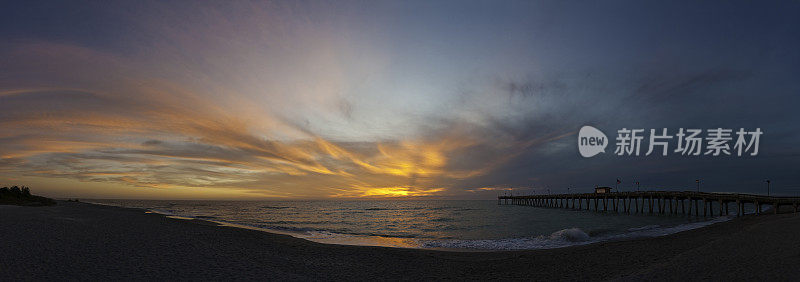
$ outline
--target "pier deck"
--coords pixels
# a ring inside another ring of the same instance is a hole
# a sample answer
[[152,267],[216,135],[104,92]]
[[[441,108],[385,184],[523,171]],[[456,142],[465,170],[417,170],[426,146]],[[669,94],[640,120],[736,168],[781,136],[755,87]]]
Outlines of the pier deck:
[[800,204],[800,197],[780,197],[749,194],[696,192],[686,191],[681,192],[673,191],[642,191],[635,192],[586,193],[513,196],[498,196],[498,204],[507,204],[584,210],[593,210],[599,212],[620,212],[628,214],[644,213],[651,214],[684,214],[700,216],[700,208],[702,208],[702,216],[713,216],[716,202],[717,215],[728,215],[730,203],[735,203],[736,212],[738,216],[744,215],[746,205],[752,207],[754,214],[760,214],[764,205],[771,205],[774,213],[778,213],[781,207],[791,206],[793,212],[797,212]]

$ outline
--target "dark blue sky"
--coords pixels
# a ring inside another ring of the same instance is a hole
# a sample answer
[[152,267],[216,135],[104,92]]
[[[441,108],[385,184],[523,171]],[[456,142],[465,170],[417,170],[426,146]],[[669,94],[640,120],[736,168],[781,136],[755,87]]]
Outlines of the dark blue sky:
[[[509,187],[564,190],[568,187],[588,191],[596,185],[613,185],[618,177],[626,190],[639,180],[646,189],[687,190],[700,178],[706,191],[763,192],[765,179],[771,179],[775,193],[800,195],[800,157],[797,109],[800,103],[800,2],[711,1],[402,1],[170,2],[129,1],[109,2],[5,1],[0,7],[0,62],[0,186],[27,182],[54,196],[157,198],[298,198],[424,196],[456,198],[488,198]],[[576,131],[586,124],[596,127],[613,139],[620,128],[667,129],[673,134],[680,128],[762,129],[758,156],[616,156],[612,145],[604,153],[588,159],[578,155]]]

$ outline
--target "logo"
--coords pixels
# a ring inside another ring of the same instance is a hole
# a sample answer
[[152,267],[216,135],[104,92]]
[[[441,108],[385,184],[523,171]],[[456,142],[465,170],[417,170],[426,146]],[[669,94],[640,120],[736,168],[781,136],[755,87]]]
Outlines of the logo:
[[[710,156],[757,156],[759,152],[760,137],[765,133],[759,127],[752,130],[742,128],[723,128],[719,127],[706,129],[694,128],[678,128],[678,130],[671,130],[667,128],[653,129],[648,130],[639,128],[630,129],[624,128],[617,130],[614,155],[623,156],[643,156],[657,155],[666,156],[671,154],[689,157]],[[586,158],[592,157],[600,153],[605,153],[605,149],[610,141],[602,131],[590,126],[583,126],[580,130],[578,136],[578,148],[581,155]]]
[[604,133],[597,129],[591,126],[583,126],[580,130],[578,136],[578,148],[581,155],[586,158],[592,157],[600,153],[604,153],[606,147],[608,143],[608,138]]

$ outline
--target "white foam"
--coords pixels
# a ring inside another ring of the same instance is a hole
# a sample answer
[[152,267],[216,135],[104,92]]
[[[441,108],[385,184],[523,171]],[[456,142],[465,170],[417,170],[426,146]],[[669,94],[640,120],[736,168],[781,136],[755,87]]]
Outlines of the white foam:
[[605,240],[626,239],[642,237],[655,237],[668,235],[684,231],[700,228],[713,224],[730,220],[734,216],[720,216],[711,220],[684,224],[669,227],[637,228],[628,229],[631,232],[609,236]]
[[336,233],[324,231],[310,231],[303,234],[296,234],[292,236],[320,243],[331,244],[349,245],[370,246],[395,247],[398,248],[420,248],[422,247],[417,239],[409,238],[403,238],[379,236],[356,235]]
[[628,229],[628,231],[637,231],[646,230],[655,229],[661,227],[660,225],[646,225],[646,226],[631,228]]
[[635,228],[631,228],[625,233],[594,237],[589,236],[586,232],[578,228],[570,228],[557,231],[547,236],[543,236],[523,238],[513,238],[488,240],[429,240],[421,243],[421,247],[428,248],[465,249],[496,250],[549,249],[581,245],[605,241],[611,241],[647,237],[654,237],[663,236],[698,228],[729,220],[733,217],[718,217],[708,221],[688,223],[669,227],[662,227],[658,225],[649,225]]
[[718,217],[708,221],[696,222],[667,227],[662,227],[658,225],[648,225],[629,229],[626,233],[592,237],[579,228],[570,228],[559,230],[548,235],[522,238],[490,239],[467,240],[463,239],[422,239],[344,234],[326,231],[297,231],[293,232],[268,228],[262,228],[220,221],[212,221],[225,225],[283,234],[320,243],[331,244],[392,247],[405,248],[423,248],[475,250],[515,250],[538,249],[550,249],[589,244],[606,241],[614,241],[638,238],[663,236],[702,227],[732,219],[732,217]]
[[457,239],[451,240],[432,240],[423,242],[422,245],[425,248],[466,249],[497,250],[545,249],[557,248],[591,243],[595,241],[590,236],[583,231],[577,228],[570,228],[557,231],[547,236],[542,236],[522,238],[493,239],[473,240],[461,240]]
[[191,217],[187,217],[172,215],[168,215],[170,216],[165,216],[168,218],[184,220],[192,220],[195,219]]
[[557,231],[553,233],[549,236],[549,240],[560,240],[572,242],[581,242],[589,240],[590,236],[578,228],[568,228],[570,229],[565,229]]

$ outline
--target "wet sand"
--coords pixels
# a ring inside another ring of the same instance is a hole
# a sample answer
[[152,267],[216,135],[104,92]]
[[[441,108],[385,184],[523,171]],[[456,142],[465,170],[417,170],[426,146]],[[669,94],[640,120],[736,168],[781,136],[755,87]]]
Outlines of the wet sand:
[[751,216],[662,237],[603,243],[548,250],[489,252],[460,252],[321,244],[283,235],[217,225],[208,221],[175,219],[156,214],[145,214],[142,210],[60,201],[57,206],[43,207],[0,206],[0,277],[4,280],[78,279],[83,280],[117,279],[200,280],[416,280],[446,279],[471,280],[500,279],[561,280],[793,280],[800,275],[800,214]]

